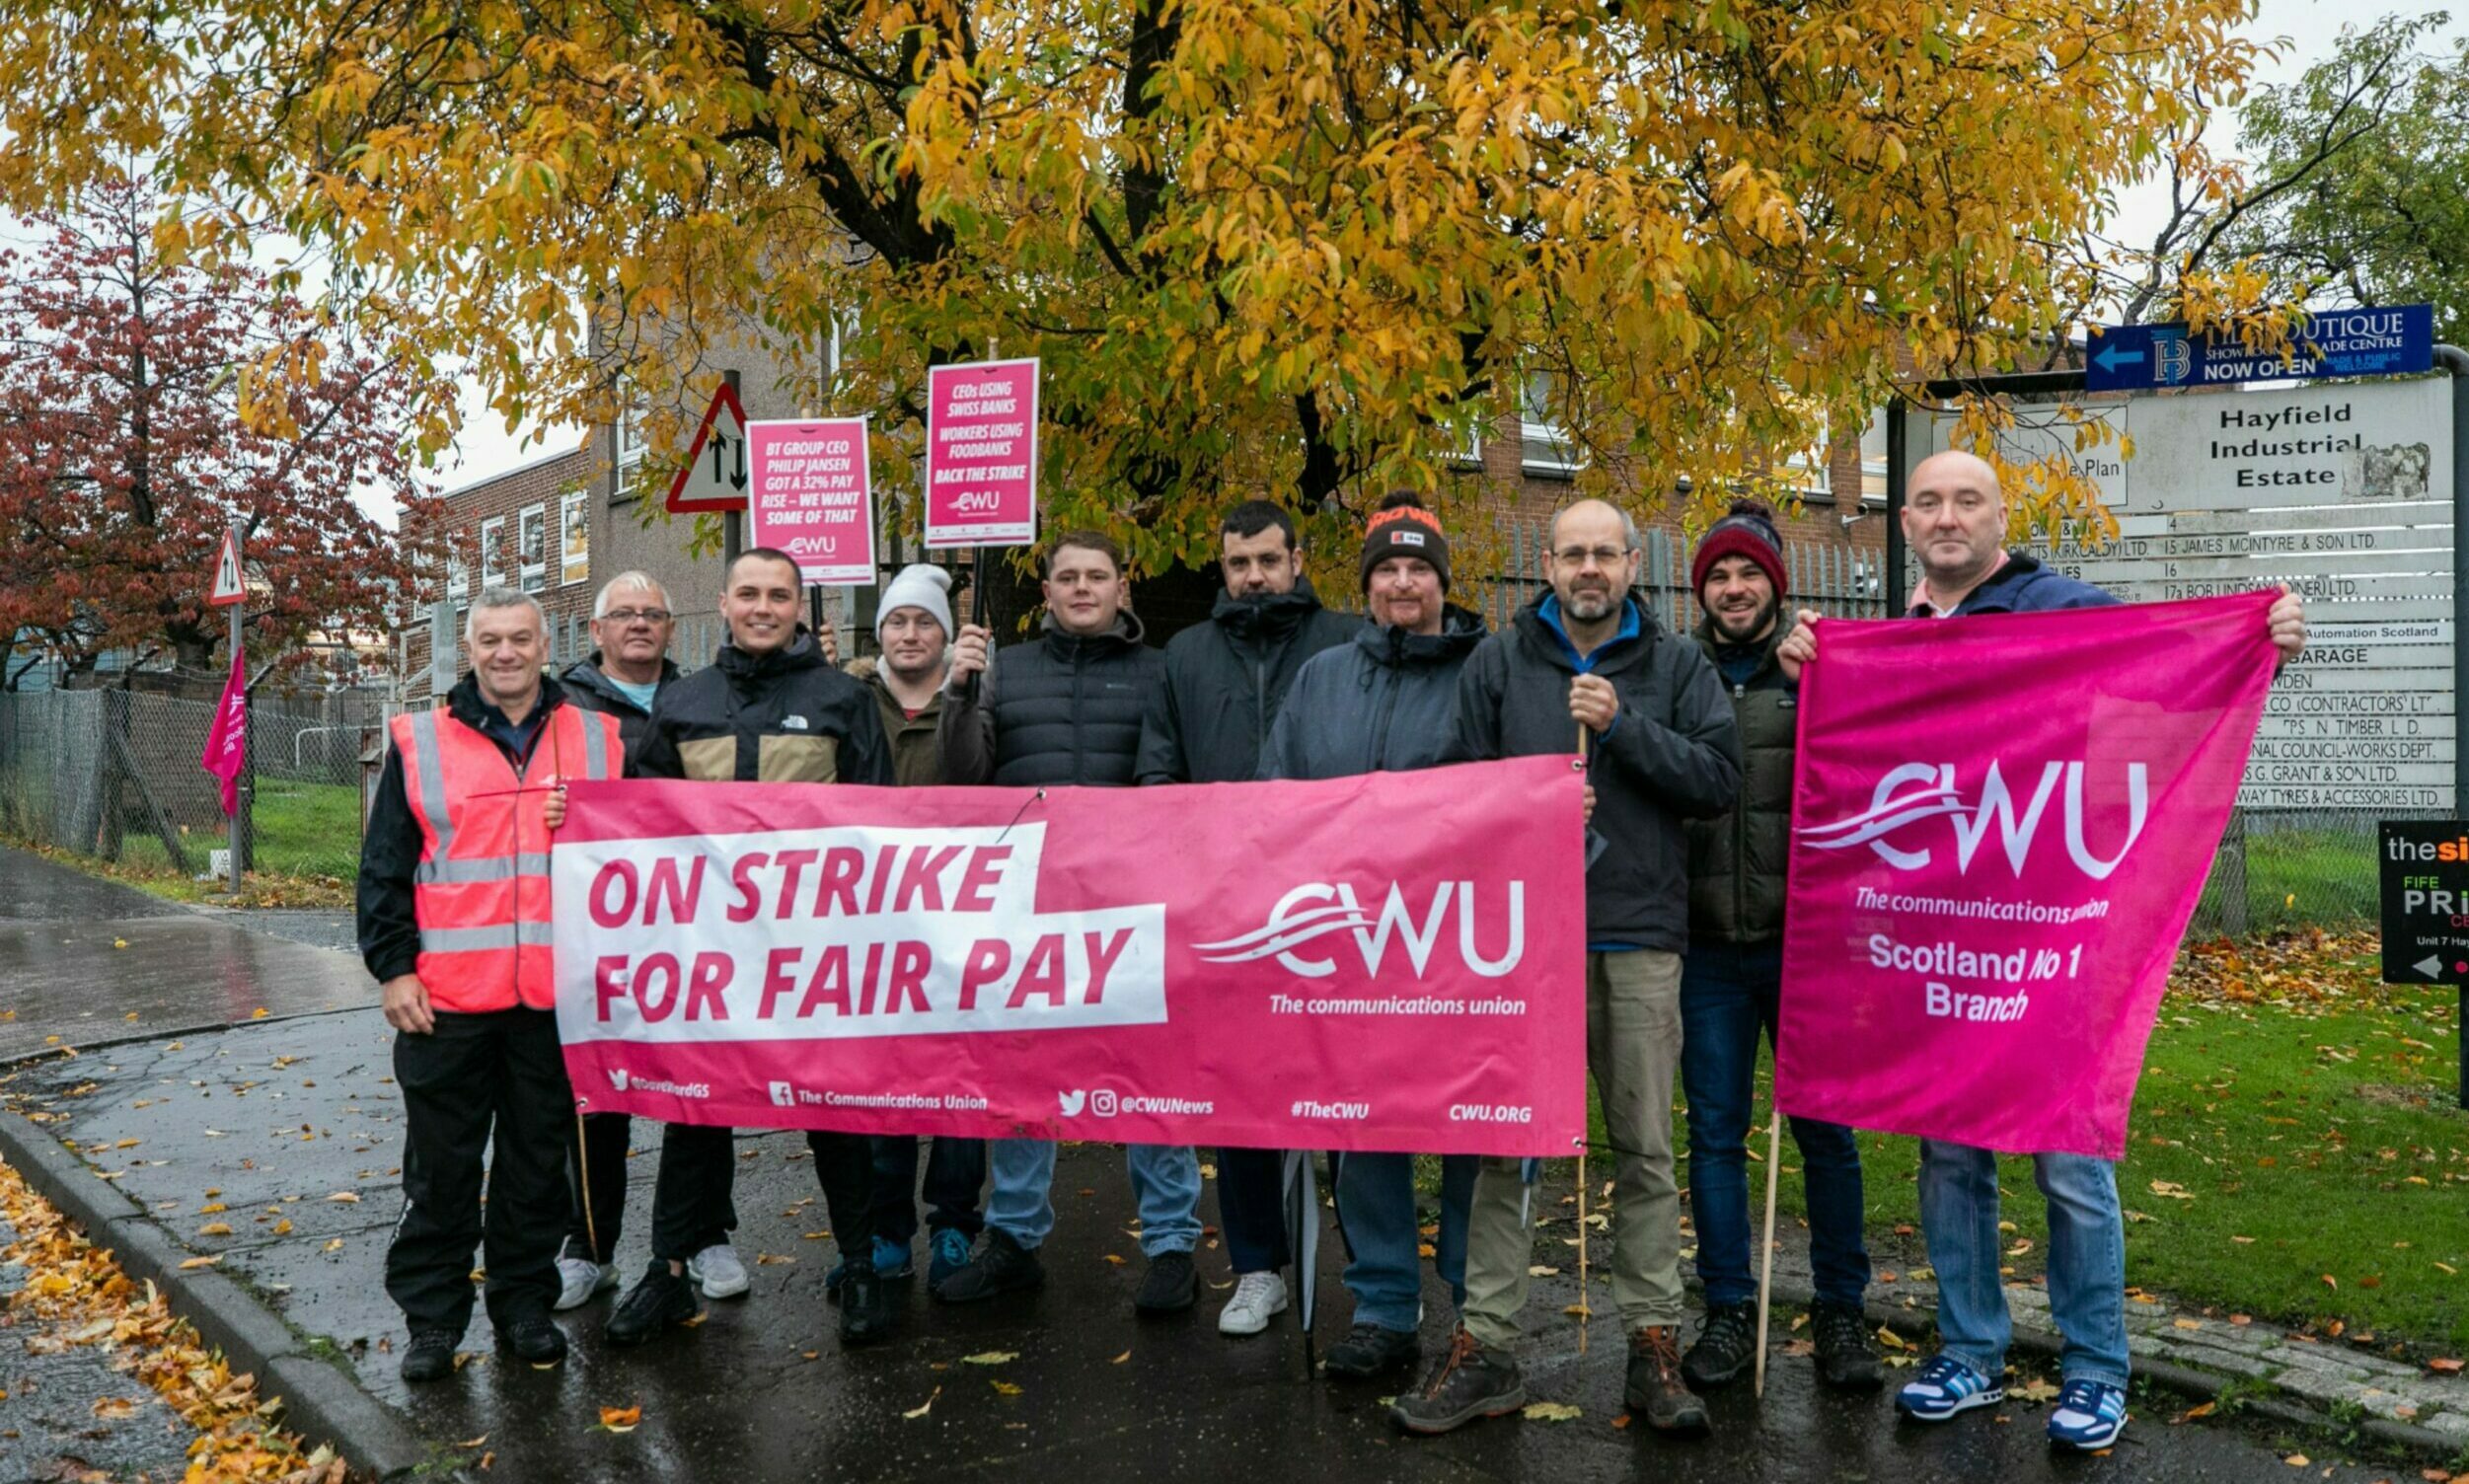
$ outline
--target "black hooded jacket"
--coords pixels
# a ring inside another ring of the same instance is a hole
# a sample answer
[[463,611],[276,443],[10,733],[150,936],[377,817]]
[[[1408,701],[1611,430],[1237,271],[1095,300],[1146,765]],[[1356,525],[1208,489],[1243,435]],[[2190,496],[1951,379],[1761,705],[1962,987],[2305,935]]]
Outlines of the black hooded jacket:
[[1360,617],[1324,610],[1306,578],[1289,593],[1255,598],[1219,593],[1209,623],[1185,629],[1165,645],[1164,682],[1153,691],[1143,723],[1137,774],[1142,784],[1245,780],[1254,777],[1261,754],[1302,668],[1316,654],[1343,644],[1366,626]]
[[[1613,726],[1594,741],[1589,776],[1598,797],[1590,828],[1607,843],[1587,874],[1587,929],[1591,943],[1683,953],[1688,941],[1687,849],[1683,820],[1717,816],[1733,806],[1741,783],[1741,750],[1733,708],[1714,668],[1694,640],[1666,632],[1654,617],[1630,600],[1638,631],[1596,649],[1587,671],[1611,683],[1620,705]],[[1510,630],[1487,637],[1463,668],[1457,719],[1459,746],[1470,759],[1575,753],[1578,733],[1568,703],[1579,660],[1559,630],[1542,616],[1539,598],[1519,611]]]
[[1460,760],[1454,723],[1460,670],[1487,633],[1480,617],[1462,608],[1448,606],[1440,634],[1421,635],[1393,627],[1360,626],[1351,642],[1313,656],[1296,677],[1259,763],[1258,778],[1310,779],[1421,769]]
[[629,777],[715,781],[840,782],[889,786],[895,781],[892,758],[873,699],[864,686],[826,662],[808,631],[801,627],[785,648],[752,655],[724,641],[711,665],[664,686],[657,696],[642,742],[630,761]]

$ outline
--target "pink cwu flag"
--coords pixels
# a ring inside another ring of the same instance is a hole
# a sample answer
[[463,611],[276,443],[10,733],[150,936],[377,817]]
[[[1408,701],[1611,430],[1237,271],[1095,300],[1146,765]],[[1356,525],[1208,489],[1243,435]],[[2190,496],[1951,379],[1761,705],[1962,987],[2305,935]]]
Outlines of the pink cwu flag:
[[246,699],[245,654],[235,645],[231,668],[201,758],[201,768],[218,779],[221,807],[227,818],[236,812],[238,781],[246,757]]
[[2117,1159],[2156,1005],[2236,796],[2275,669],[2264,617],[2274,593],[2183,602],[1923,622],[1825,623],[1820,654],[1803,679],[1783,979],[1777,1100],[1793,1115],[2016,1152],[2064,1151]]

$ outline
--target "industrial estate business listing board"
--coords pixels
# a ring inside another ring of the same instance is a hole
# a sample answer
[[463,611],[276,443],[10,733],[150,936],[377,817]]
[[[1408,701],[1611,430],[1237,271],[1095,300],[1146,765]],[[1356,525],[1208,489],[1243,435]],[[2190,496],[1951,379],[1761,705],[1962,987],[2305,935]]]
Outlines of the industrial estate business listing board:
[[[2309,646],[2275,682],[2238,799],[2241,808],[2419,812],[2452,808],[2457,722],[2454,677],[2453,436],[2449,377],[2145,396],[2084,408],[2120,436],[2070,455],[2119,521],[2119,536],[2104,544],[2075,534],[2035,548],[2043,559],[2131,603],[2225,595],[2284,582],[2306,599]],[[2075,430],[2051,408],[2020,407],[2003,450],[2018,461],[2075,448]],[[1912,426],[1911,461],[1947,446],[1953,419],[1938,415]]]

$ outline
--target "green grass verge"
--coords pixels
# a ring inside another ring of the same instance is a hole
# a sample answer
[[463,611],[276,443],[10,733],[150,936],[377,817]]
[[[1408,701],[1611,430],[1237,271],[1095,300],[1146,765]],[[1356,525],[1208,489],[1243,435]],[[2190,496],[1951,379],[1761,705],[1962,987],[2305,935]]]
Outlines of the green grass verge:
[[[260,777],[253,814],[256,833],[253,871],[270,876],[347,881],[356,875],[360,846],[359,790],[351,785],[292,781]],[[125,863],[141,871],[169,872],[172,862],[159,838],[131,833],[124,836],[122,851]],[[225,837],[216,832],[190,830],[183,840],[193,869],[203,870],[209,850],[220,848]]]
[[[2458,1107],[2458,995],[2448,988],[2381,985],[2373,935],[2306,936],[2200,945],[2182,957],[2150,1041],[2118,1186],[2127,1213],[2128,1284],[2193,1304],[2296,1326],[2345,1327],[2458,1355],[2469,1343],[2469,1114]],[[1859,1140],[1866,1174],[1867,1229],[1881,1266],[1924,1261],[1916,1227],[1916,1140],[1863,1133]],[[2047,1227],[2028,1157],[1999,1161],[2009,1242],[2031,1244],[2007,1259],[2021,1278],[2045,1272]],[[1786,1221],[1804,1217],[1796,1154],[1786,1135],[1779,1210]],[[1759,1067],[1759,1108],[1770,1107],[1770,1060]],[[1762,1193],[1762,1163],[1752,1163],[1753,1192]],[[1686,1150],[1685,1131],[1676,1114],[1675,1149]]]
[[[2258,932],[2372,926],[2378,914],[2374,835],[2370,826],[2353,830],[2250,829],[2246,842],[2248,930]],[[2200,927],[2224,927],[2221,869],[2216,865],[2200,901],[2195,921]]]

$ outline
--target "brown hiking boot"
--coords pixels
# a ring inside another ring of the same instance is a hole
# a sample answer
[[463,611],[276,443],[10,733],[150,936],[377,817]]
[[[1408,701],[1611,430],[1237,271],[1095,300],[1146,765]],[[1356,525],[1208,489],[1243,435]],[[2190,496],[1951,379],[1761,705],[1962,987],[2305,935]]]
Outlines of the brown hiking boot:
[[1514,1359],[1480,1344],[1461,1326],[1453,1335],[1449,1349],[1435,1361],[1411,1390],[1396,1397],[1389,1408],[1393,1422],[1408,1433],[1428,1435],[1446,1433],[1481,1417],[1497,1417],[1522,1408],[1527,1399],[1522,1374]]
[[1659,1432],[1701,1436],[1709,1430],[1708,1415],[1701,1400],[1688,1387],[1682,1373],[1677,1326],[1647,1326],[1632,1332],[1624,1397],[1627,1406]]

